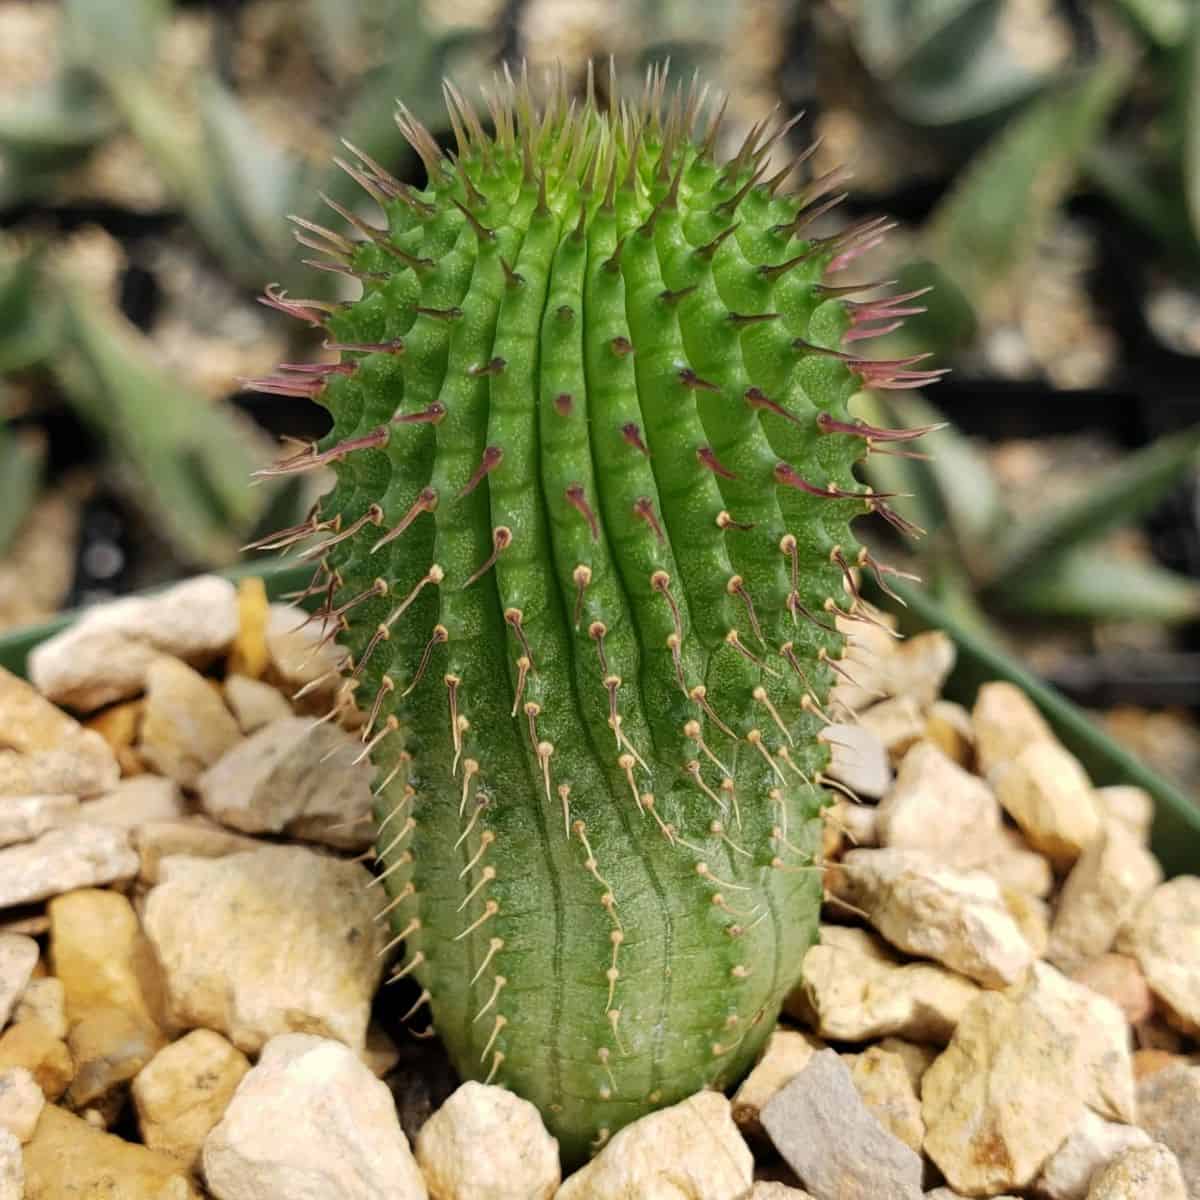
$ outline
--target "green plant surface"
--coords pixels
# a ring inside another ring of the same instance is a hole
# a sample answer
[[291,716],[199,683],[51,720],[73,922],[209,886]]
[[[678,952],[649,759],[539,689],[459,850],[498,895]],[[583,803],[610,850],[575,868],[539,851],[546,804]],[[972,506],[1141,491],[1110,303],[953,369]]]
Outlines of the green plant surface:
[[1129,82],[1131,69],[1123,60],[1115,59],[1100,63],[1031,104],[976,155],[931,217],[924,237],[926,254],[951,278],[977,309],[997,302],[1024,267],[1072,183],[1083,156],[1097,140],[1109,114]]
[[83,417],[98,430],[127,481],[129,494],[144,508],[187,560],[205,563],[227,562],[236,556],[240,541],[269,501],[272,489],[247,487],[247,478],[264,460],[263,436],[224,409],[193,393],[157,366],[141,343],[140,335],[114,312],[68,292],[66,300],[66,341],[52,365],[57,379]]
[[380,773],[378,854],[395,936],[406,944],[399,975],[414,977],[460,1073],[506,1085],[537,1103],[570,1162],[646,1111],[738,1077],[763,1044],[814,936],[819,909],[824,707],[845,642],[830,614],[869,622],[852,586],[852,565],[870,565],[849,524],[870,510],[896,521],[885,497],[864,491],[853,474],[869,437],[845,407],[864,381],[902,387],[937,376],[905,362],[871,361],[839,349],[844,332],[901,300],[854,301],[828,281],[880,227],[871,220],[819,241],[807,235],[805,217],[820,195],[780,196],[766,157],[779,132],[760,124],[729,163],[712,160],[717,119],[700,124],[698,90],[665,92],[665,75],[651,72],[641,101],[569,107],[561,81],[538,107],[523,80],[493,97],[494,140],[453,88],[447,94],[458,150],[450,159],[405,109],[400,123],[425,163],[430,185],[417,194],[360,157],[368,192],[381,197],[386,227],[345,212],[360,240],[302,222],[303,239],[363,286],[354,304],[307,308],[272,291],[273,304],[323,328],[341,363],[286,369],[253,387],[314,398],[334,419],[329,437],[265,473],[285,476],[329,465],[338,483],[286,542],[309,540],[329,633],[345,648],[346,685],[367,717],[362,737]]

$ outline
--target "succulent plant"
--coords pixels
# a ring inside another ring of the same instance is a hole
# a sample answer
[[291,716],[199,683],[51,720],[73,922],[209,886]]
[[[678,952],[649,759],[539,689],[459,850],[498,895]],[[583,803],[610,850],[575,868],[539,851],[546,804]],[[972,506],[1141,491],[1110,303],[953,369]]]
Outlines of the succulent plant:
[[853,622],[876,620],[857,592],[857,569],[885,572],[855,540],[850,523],[869,511],[903,525],[886,501],[857,482],[853,467],[869,450],[919,434],[864,426],[846,408],[861,386],[906,387],[937,376],[906,361],[871,361],[855,352],[858,340],[903,315],[912,297],[851,299],[863,289],[829,282],[882,235],[882,220],[867,220],[826,239],[807,236],[809,219],[828,207],[821,182],[783,194],[793,162],[770,174],[769,155],[791,124],[755,127],[728,163],[712,159],[720,117],[697,86],[671,88],[656,68],[638,101],[568,103],[561,79],[536,103],[527,80],[504,79],[487,101],[493,135],[453,86],[446,93],[458,150],[447,154],[403,107],[398,121],[429,173],[425,191],[399,183],[364,153],[346,167],[387,216],[380,227],[335,204],[360,239],[302,221],[301,239],[363,285],[356,303],[311,302],[268,290],[267,303],[323,329],[340,362],[289,366],[253,387],[316,399],[334,419],[329,436],[272,467],[277,476],[332,466],[338,480],[307,521],[268,542],[274,548],[309,538],[326,637],[345,649],[342,688],[365,714],[364,751],[376,763],[380,912],[406,950],[394,977],[413,977],[451,1056],[462,1075],[506,1085],[537,1104],[570,1162],[649,1109],[734,1080],[760,1049],[815,937],[821,897],[820,812],[828,794],[827,702]]

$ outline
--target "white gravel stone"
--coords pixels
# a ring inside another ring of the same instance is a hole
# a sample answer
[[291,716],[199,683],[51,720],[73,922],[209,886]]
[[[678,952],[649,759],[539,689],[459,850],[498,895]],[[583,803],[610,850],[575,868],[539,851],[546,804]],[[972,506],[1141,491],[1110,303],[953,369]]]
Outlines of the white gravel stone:
[[925,724],[924,712],[916,699],[909,696],[896,696],[873,705],[859,715],[859,726],[873,735],[885,748],[890,762],[899,762],[908,749],[923,736]]
[[991,877],[1003,888],[1015,889],[1040,898],[1049,897],[1054,887],[1054,875],[1049,861],[1042,855],[1031,849],[1021,834],[1013,828],[1003,826],[996,836],[981,848],[981,860],[979,868]]
[[1055,742],[1036,742],[1027,746],[1009,763],[996,766],[989,776],[1001,804],[1018,825],[1033,848],[1046,856],[1059,869],[1068,869],[1102,830],[1103,818],[1089,779],[1077,759]]
[[890,943],[913,955],[933,959],[989,987],[1003,987],[1020,979],[1035,957],[1005,905],[999,888],[990,877],[979,871],[959,871],[939,865],[932,857],[918,851],[861,849],[847,853],[843,860],[836,891],[868,914],[871,923]]
[[0,1070],[0,1130],[6,1130],[23,1143],[30,1141],[45,1103],[44,1094],[30,1071],[22,1067],[7,1067]]
[[122,779],[111,792],[82,804],[75,819],[85,823],[112,825],[132,830],[150,821],[178,819],[185,814],[186,808],[181,790],[173,780],[158,775],[143,774]]
[[138,861],[130,846],[126,831],[108,826],[76,824],[47,832],[34,841],[0,850],[0,908],[28,903],[79,888],[107,884],[132,878],[137,873]]
[[429,1195],[397,1118],[391,1094],[344,1044],[305,1034],[286,1034],[268,1041],[256,1066],[242,1080],[223,1118],[205,1140],[202,1156],[204,1178],[216,1200],[423,1200]]
[[987,858],[987,850],[1000,827],[1000,807],[990,788],[981,780],[963,769],[929,741],[919,741],[906,753],[898,769],[896,781],[878,806],[879,839],[882,847],[928,850],[949,866],[977,867]]
[[1036,1183],[1037,1190],[1051,1200],[1086,1200],[1092,1177],[1121,1153],[1132,1148],[1152,1145],[1152,1139],[1139,1127],[1108,1121],[1086,1108],[1065,1141],[1046,1163]]
[[38,943],[31,937],[18,934],[0,934],[0,1031],[7,1024],[20,997],[26,988],[39,957]]
[[1177,1160],[1168,1148],[1160,1144],[1130,1149],[1119,1155],[1094,1177],[1086,1200],[1189,1200],[1189,1195]]
[[1069,979],[1048,963],[1035,964],[1026,982],[1009,993],[1015,1001],[1039,1014],[1056,1030],[1060,1043],[1070,1051],[1078,1068],[1077,1092],[1088,1106],[1101,1115],[1119,1122],[1132,1123],[1137,1117],[1129,1030],[1119,1008],[1109,1000],[1088,988]]
[[53,976],[31,978],[20,998],[13,1015],[13,1024],[35,1019],[42,1023],[54,1039],[65,1039],[68,1027],[65,1004],[65,989],[62,981]]
[[25,1200],[25,1180],[23,1158],[20,1141],[10,1132],[0,1127],[0,1200]]
[[274,1035],[304,1029],[340,1039],[357,1052],[363,1049],[371,1002],[383,965],[380,953],[387,934],[373,918],[378,902],[366,886],[371,877],[363,867],[296,847],[274,846],[218,859],[172,857],[161,863],[161,881],[146,897],[142,921],[165,972],[169,1015],[178,1027],[208,1027],[225,1034],[240,1050],[253,1055]]
[[151,1149],[166,1154],[189,1168],[198,1166],[201,1148],[210,1131],[223,1116],[237,1088],[251,1066],[245,1056],[220,1035],[208,1029],[196,1029],[158,1051],[133,1079],[131,1090],[143,1142]]
[[933,630],[913,635],[896,644],[895,651],[884,658],[878,668],[885,689],[891,696],[909,696],[923,709],[929,708],[937,698],[956,661],[956,648],[954,642],[941,630]]
[[873,799],[883,796],[891,783],[892,771],[886,748],[874,733],[860,725],[833,724],[825,727],[818,737],[830,746],[831,760],[826,772],[833,778],[842,783],[858,796]]
[[226,702],[233,713],[243,734],[250,735],[271,722],[294,715],[290,703],[280,691],[269,683],[240,674],[230,674],[224,679],[223,687]]
[[45,794],[88,796],[112,788],[121,773],[111,748],[98,733],[87,729],[40,695],[26,682],[0,667],[0,797]]
[[1068,876],[1058,898],[1047,955],[1048,959],[1065,971],[1070,971],[1088,959],[1102,954],[1111,949],[1122,926],[1133,917],[1142,903],[1162,880],[1162,871],[1154,857],[1122,828],[1110,823],[1085,849]]
[[1154,814],[1154,800],[1144,788],[1128,785],[1111,785],[1095,789],[1095,798],[1108,821],[1118,825],[1143,845],[1148,845]]
[[163,653],[201,667],[229,648],[239,628],[235,585],[216,576],[202,576],[185,581],[152,597],[132,597],[98,606],[84,613],[71,627],[33,649],[29,661],[30,678],[39,690],[55,701],[85,711],[139,694],[144,688],[147,668]]
[[1177,1159],[1189,1197],[1200,1197],[1200,1066],[1180,1063],[1157,1071],[1139,1081],[1137,1092],[1138,1122],[1155,1141],[1167,1147]]
[[850,1041],[897,1035],[918,1042],[947,1043],[963,1012],[979,993],[979,987],[967,979],[933,964],[900,962],[876,936],[864,930],[837,926],[822,926],[821,942],[810,949],[804,959],[803,982],[785,1001],[785,1009],[791,1015],[812,1025],[821,1038]]
[[918,1093],[903,1058],[878,1046],[870,1046],[860,1054],[842,1055],[842,1061],[849,1067],[855,1087],[867,1108],[887,1131],[911,1148],[916,1153],[920,1155],[925,1132]]
[[268,725],[233,747],[199,778],[198,789],[204,810],[223,824],[247,833],[285,833],[307,840],[319,841],[343,848],[358,849],[370,843],[372,832],[370,821],[374,768],[368,760],[354,763],[362,755],[363,743],[332,724],[319,724],[310,718],[289,716]]
[[864,1104],[851,1079],[850,1071],[833,1050],[826,1049],[814,1054],[807,1066],[773,1097],[760,1114],[762,1122],[774,1145],[808,1191],[820,1200],[836,1200],[840,1197],[888,1197],[897,1200],[917,1200],[921,1195],[922,1164],[919,1155],[885,1129]]
[[1142,905],[1118,938],[1117,948],[1137,959],[1148,984],[1158,999],[1169,1022],[1188,1035],[1200,1035],[1200,876],[1179,876],[1159,886]]
[[988,1196],[1029,1185],[1079,1120],[1083,1107],[1080,1070],[1073,1050],[1053,1024],[1032,1005],[1019,1003],[1003,994],[985,991],[966,1011],[947,1050],[933,1064],[922,1079],[922,1113],[927,1131],[924,1148],[954,1188],[968,1195]]
[[536,1107],[505,1089],[469,1081],[460,1086],[425,1123],[416,1140],[415,1155],[432,1200],[551,1200],[562,1181],[556,1140],[547,1133]]
[[79,809],[79,800],[73,795],[42,795],[0,797],[0,847],[33,840],[48,830],[68,822]]
[[201,773],[240,740],[240,731],[234,718],[213,686],[196,671],[178,659],[162,657],[149,664],[145,672],[146,698],[138,751],[157,771],[185,787],[193,787]]
[[197,815],[185,819],[149,822],[135,829],[132,834],[132,841],[139,858],[139,878],[144,882],[155,883],[159,881],[161,865],[165,859],[177,855],[201,858],[218,858],[237,853],[251,852],[262,848],[262,843],[254,838],[229,832],[203,816]]
[[729,1101],[718,1092],[703,1091],[678,1104],[640,1118],[617,1133],[593,1160],[566,1180],[554,1200],[691,1200],[738,1200],[752,1185],[753,1158],[731,1117]]
[[1030,744],[1042,742],[1057,743],[1054,734],[1034,704],[1020,688],[1008,682],[994,681],[980,687],[972,713],[976,742],[976,752],[980,775],[989,780],[995,767],[1010,763]]

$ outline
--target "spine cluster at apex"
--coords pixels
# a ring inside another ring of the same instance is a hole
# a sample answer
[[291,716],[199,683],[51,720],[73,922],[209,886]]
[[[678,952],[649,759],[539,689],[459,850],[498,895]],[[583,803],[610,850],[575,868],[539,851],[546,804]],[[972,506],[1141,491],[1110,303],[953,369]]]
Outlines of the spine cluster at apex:
[[774,172],[768,160],[791,126],[756,125],[728,163],[714,161],[721,118],[697,87],[668,89],[664,72],[652,72],[639,102],[568,102],[561,78],[537,106],[525,81],[503,80],[487,103],[491,132],[453,87],[446,88],[457,152],[447,155],[403,108],[398,120],[429,174],[424,191],[402,184],[359,150],[343,166],[384,214],[382,226],[334,203],[356,238],[301,220],[298,239],[324,256],[311,264],[362,282],[355,303],[298,300],[269,289],[266,303],[322,329],[339,362],[288,366],[252,387],[318,400],[334,418],[329,437],[270,469],[280,475],[332,466],[337,481],[306,522],[264,543],[274,549],[309,540],[324,636],[344,648],[342,693],[364,712],[363,745],[377,766],[379,885],[404,958],[395,976],[415,978],[436,1026],[462,1075],[503,1083],[536,1102],[571,1160],[650,1108],[734,1079],[763,1043],[814,935],[821,897],[820,822],[832,684],[847,673],[844,630],[875,619],[856,589],[859,570],[887,574],[850,533],[854,517],[873,511],[904,530],[907,523],[852,473],[867,451],[923,433],[870,428],[846,408],[860,387],[909,387],[938,377],[912,360],[871,361],[852,348],[915,313],[916,292],[875,299],[878,285],[838,286],[837,273],[882,238],[887,223],[868,219],[829,238],[810,237],[810,225],[838,201],[836,172],[785,193],[806,153]]

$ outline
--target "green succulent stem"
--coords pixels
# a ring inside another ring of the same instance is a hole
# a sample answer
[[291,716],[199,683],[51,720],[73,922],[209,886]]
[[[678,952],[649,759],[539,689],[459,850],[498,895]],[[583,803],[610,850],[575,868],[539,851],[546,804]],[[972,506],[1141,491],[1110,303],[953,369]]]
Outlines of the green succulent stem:
[[806,237],[804,215],[821,201],[820,188],[788,196],[763,175],[772,140],[760,126],[727,164],[712,159],[717,120],[701,121],[697,91],[674,90],[656,70],[640,103],[569,105],[561,85],[536,105],[526,84],[505,83],[490,102],[493,135],[451,87],[447,93],[458,149],[451,157],[403,109],[399,120],[430,176],[417,193],[361,154],[350,169],[384,211],[382,227],[349,215],[363,241],[304,224],[336,268],[362,280],[362,299],[332,306],[271,294],[272,304],[323,328],[342,361],[302,373],[291,370],[257,385],[316,398],[334,417],[328,438],[274,468],[284,474],[332,464],[338,482],[296,537],[314,535],[328,631],[345,648],[345,686],[366,716],[363,737],[377,766],[381,907],[404,948],[395,975],[414,980],[460,1073],[509,1087],[537,1104],[571,1163],[648,1110],[736,1080],[760,1048],[815,936],[821,898],[820,821],[828,754],[821,738],[848,621],[872,619],[856,593],[854,569],[872,564],[849,530],[857,514],[892,511],[853,476],[872,440],[846,410],[863,377],[886,387],[928,377],[905,363],[868,363],[838,347],[861,313],[827,279],[879,233],[872,222],[825,240]]

